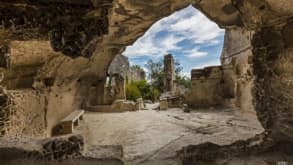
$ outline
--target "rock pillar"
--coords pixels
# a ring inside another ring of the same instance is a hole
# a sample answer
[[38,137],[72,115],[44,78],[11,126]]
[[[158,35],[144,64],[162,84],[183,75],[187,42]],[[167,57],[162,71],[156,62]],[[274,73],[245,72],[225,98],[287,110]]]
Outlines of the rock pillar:
[[164,56],[164,73],[165,75],[164,84],[166,92],[173,91],[174,91],[175,83],[174,85],[175,79],[175,72],[174,59],[172,55],[170,54]]

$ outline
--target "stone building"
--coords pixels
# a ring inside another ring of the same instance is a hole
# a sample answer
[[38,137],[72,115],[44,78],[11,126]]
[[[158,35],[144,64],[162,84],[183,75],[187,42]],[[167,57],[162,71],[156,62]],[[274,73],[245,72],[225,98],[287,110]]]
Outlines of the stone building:
[[165,110],[169,108],[178,108],[182,107],[183,103],[183,96],[185,93],[181,91],[185,91],[184,90],[182,87],[178,87],[176,83],[175,63],[175,61],[172,55],[173,54],[169,54],[164,56],[164,70],[163,68],[164,74],[164,86],[165,92],[161,94],[160,99],[160,109],[164,109]]

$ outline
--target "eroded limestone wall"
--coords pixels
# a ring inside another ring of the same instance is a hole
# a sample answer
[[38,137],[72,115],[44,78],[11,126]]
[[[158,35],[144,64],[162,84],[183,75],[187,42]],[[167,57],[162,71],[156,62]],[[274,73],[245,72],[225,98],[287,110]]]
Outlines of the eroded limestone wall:
[[31,41],[14,41],[10,42],[7,46],[9,50],[9,56],[5,58],[9,61],[9,68],[3,71],[4,75],[4,79],[2,83],[7,89],[31,88],[34,82],[34,78],[38,73],[38,71],[42,66],[44,64],[52,58],[56,57],[61,54],[56,53],[51,47],[49,42],[45,40],[35,40]]
[[240,28],[232,28],[226,30],[223,50],[222,54],[221,59],[223,65],[230,65],[232,70],[229,72],[224,72],[224,79],[226,80],[225,89],[230,91],[230,96],[234,95],[235,100],[233,100],[233,104],[237,107],[239,107],[241,111],[246,112],[255,112],[252,101],[253,97],[252,98],[253,79],[254,79],[252,67],[252,55],[253,57],[252,50],[251,41],[254,31],[247,30]]
[[[10,68],[4,69],[1,70],[4,77],[2,84],[11,94],[11,99],[13,103],[9,105],[9,108],[13,110],[9,120],[9,127],[6,126],[7,131],[6,135],[25,136],[50,136],[52,128],[59,123],[61,119],[65,117],[72,111],[81,107],[85,95],[87,95],[89,83],[86,83],[85,89],[78,88],[81,84],[76,76],[72,76],[72,72],[76,72],[79,68],[80,64],[86,59],[76,60],[75,59],[76,65],[67,64],[69,61],[73,61],[70,57],[65,57],[59,53],[54,52],[49,42],[41,40],[41,41],[33,40],[35,41],[12,41],[9,46],[10,50],[9,63]],[[63,71],[59,70],[59,66],[64,66]],[[76,94],[77,89],[81,94]]]
[[7,92],[11,100],[9,108],[10,110],[9,120],[9,124],[7,128],[6,136],[25,136],[42,137],[46,137],[46,117],[45,119],[46,113],[45,109],[46,103],[46,98],[42,94],[37,91],[31,90],[9,90]]

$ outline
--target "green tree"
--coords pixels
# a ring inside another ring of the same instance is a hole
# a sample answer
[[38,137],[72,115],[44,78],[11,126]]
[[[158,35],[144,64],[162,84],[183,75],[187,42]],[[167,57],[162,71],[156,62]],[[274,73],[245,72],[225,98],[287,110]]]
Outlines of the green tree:
[[141,97],[145,100],[149,100],[156,101],[158,98],[160,94],[160,91],[156,88],[154,87],[145,80],[140,80],[142,81],[134,81],[127,85],[126,88],[126,95],[127,99],[132,100],[136,100],[136,99]]
[[183,66],[182,68],[180,62],[180,61],[177,60],[175,63],[175,68],[176,80],[177,84],[184,86],[186,88],[190,88],[191,86],[191,79],[189,77],[185,76],[182,75]]
[[185,76],[179,76],[181,75],[177,76],[176,75],[176,80],[177,84],[184,86],[186,88],[190,88],[191,86],[191,79],[190,78]]
[[132,67],[137,69],[138,70],[142,72],[144,72],[143,68],[141,66],[137,65],[133,65]]
[[[164,92],[164,83],[165,75],[163,69],[163,60],[156,62],[150,59],[145,65],[149,72],[149,77],[151,81],[150,85],[146,80],[133,82],[132,81],[128,88],[127,98],[138,98],[139,96],[143,98],[144,99],[149,99],[153,101],[156,101],[161,93]],[[187,76],[182,76],[181,71],[182,73],[183,68],[180,63],[179,61],[175,61],[175,71],[177,84],[181,85],[187,88],[191,87],[191,83],[190,78],[186,77]],[[140,66],[135,66],[138,67]]]
[[158,78],[163,71],[163,62],[161,61],[156,62],[150,59],[150,61],[149,59],[145,65],[146,68],[148,69],[150,78],[152,81]]
[[175,63],[175,72],[176,76],[180,76],[181,72],[182,72],[183,68],[181,65],[179,60],[176,60]]

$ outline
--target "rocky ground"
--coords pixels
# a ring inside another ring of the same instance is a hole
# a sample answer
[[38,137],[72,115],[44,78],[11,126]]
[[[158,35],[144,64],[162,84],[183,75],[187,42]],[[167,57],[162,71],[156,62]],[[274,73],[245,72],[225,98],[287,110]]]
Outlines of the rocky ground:
[[238,140],[250,138],[257,134],[261,133],[263,130],[255,115],[251,113],[242,113],[233,109],[225,108],[219,108],[199,109],[195,110],[190,113],[184,113],[182,109],[170,109],[166,111],[161,111],[151,110],[158,105],[152,104],[148,104],[146,110],[134,112],[114,113],[86,113],[82,125],[78,128],[77,133],[81,133],[85,135],[87,146],[100,145],[122,145],[123,149],[125,162],[131,164],[176,164],[176,152],[184,146],[191,144],[198,144],[209,141],[220,145],[229,144]]

